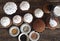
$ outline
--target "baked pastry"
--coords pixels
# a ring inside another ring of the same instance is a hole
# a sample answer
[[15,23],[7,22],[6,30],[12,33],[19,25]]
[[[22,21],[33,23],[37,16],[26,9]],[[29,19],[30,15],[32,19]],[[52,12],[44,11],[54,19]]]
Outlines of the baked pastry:
[[50,3],[46,3],[43,7],[44,13],[49,14],[52,12],[50,11],[49,10],[49,6],[48,8],[49,4]]
[[7,2],[4,6],[3,8],[4,12],[8,15],[10,15],[14,14],[17,10],[17,5],[13,2]]
[[9,34],[13,37],[15,37],[19,35],[20,31],[18,27],[16,26],[12,26],[9,30]]
[[13,18],[13,24],[18,26],[22,24],[23,22],[23,20],[21,16],[19,15],[15,15]]
[[27,12],[24,16],[23,20],[25,21],[23,22],[30,23],[33,21],[33,17],[32,14],[28,13]]
[[46,15],[47,14],[51,14],[52,13],[55,6],[53,4],[47,3],[43,6],[43,9]]
[[19,4],[21,5],[19,6],[22,11],[24,11],[29,10],[30,6],[29,2],[25,1],[23,1]]
[[5,28],[6,28],[10,27],[12,23],[10,18],[5,16],[6,17],[2,17],[0,23],[1,21],[1,25]]
[[33,29],[38,32],[43,32],[45,29],[45,22],[44,24],[43,20],[39,19],[36,19],[33,23]]

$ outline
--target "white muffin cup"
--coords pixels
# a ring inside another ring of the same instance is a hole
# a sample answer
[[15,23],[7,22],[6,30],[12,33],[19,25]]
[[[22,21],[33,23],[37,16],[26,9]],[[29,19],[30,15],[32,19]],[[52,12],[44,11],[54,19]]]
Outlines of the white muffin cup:
[[55,7],[53,11],[55,16],[58,17],[60,16],[60,5],[59,5]]
[[4,6],[3,8],[4,12],[8,15],[10,15],[14,14],[17,10],[17,5],[13,2],[7,2]]
[[[16,26],[12,26],[9,30],[9,34],[13,37],[15,37],[19,35],[20,31],[18,27]],[[18,31],[18,33],[14,35],[13,36],[12,31],[13,29],[17,29]]]
[[51,27],[56,27],[58,25],[56,21],[57,20],[52,19],[51,18],[49,23]]
[[11,21],[10,18],[5,16],[6,17],[2,17],[0,21],[2,26],[5,28],[9,27],[11,25]]
[[19,6],[22,11],[24,11],[29,10],[30,6],[29,2],[25,1],[23,1],[19,4],[21,5]]
[[[34,31],[32,31],[29,35],[30,40],[33,41],[38,41],[38,40],[40,37],[39,33]],[[32,33],[36,33],[38,35],[37,39],[32,39],[31,37]]]
[[22,24],[23,22],[22,16],[18,15],[15,15],[13,18],[13,24],[18,26]]
[[[28,34],[31,30],[31,26],[29,24],[25,23],[21,25],[20,29],[22,33]],[[24,30],[23,30],[26,25],[29,29],[26,33]]]
[[20,39],[22,35],[26,35],[27,37],[27,41],[29,41],[29,38],[27,34],[23,33],[22,33],[18,36],[18,40],[21,41],[21,39]]
[[34,14],[37,19],[38,18],[42,18],[44,14],[43,10],[38,8],[34,11]]
[[55,16],[59,17],[60,15],[60,5],[59,5],[55,7],[53,11]]
[[31,23],[33,20],[33,15],[29,13],[26,13],[23,18],[24,22],[27,23]]

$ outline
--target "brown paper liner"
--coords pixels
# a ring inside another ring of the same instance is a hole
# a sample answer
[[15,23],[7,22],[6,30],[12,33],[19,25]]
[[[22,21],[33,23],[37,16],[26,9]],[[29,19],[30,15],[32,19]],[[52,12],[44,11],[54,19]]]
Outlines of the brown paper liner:
[[43,32],[45,29],[45,23],[40,19],[35,19],[37,20],[33,22],[33,29],[38,32]]

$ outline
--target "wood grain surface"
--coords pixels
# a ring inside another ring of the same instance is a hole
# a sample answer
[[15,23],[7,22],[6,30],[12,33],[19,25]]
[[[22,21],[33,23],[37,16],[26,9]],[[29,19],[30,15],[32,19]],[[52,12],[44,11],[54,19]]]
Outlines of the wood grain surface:
[[[31,6],[30,10],[24,12],[19,9],[19,6],[22,1],[25,1],[23,0],[0,0],[0,20],[1,18],[1,17],[6,16],[10,17],[12,20],[12,17],[17,14],[18,14],[22,16],[26,13],[28,13],[28,12],[32,14],[34,14],[34,10],[38,8],[44,9],[43,8],[43,6],[46,4],[50,3],[54,5],[60,5],[60,1],[55,2],[57,1],[54,2],[50,2],[46,0],[24,0],[29,2]],[[56,30],[52,31],[47,28],[46,29],[44,32],[40,33],[40,39],[37,41],[60,41],[60,28],[57,28]],[[9,16],[5,14],[3,10],[3,6],[4,6],[6,2],[11,2],[11,1],[16,3],[18,7],[18,8],[17,12],[13,15]],[[9,32],[9,28],[7,29],[3,28],[0,23],[0,41],[18,41],[18,36],[14,38],[10,36],[8,30]],[[59,26],[60,27],[60,23]],[[60,18],[59,19],[60,21]],[[31,25],[32,25],[32,24],[31,23]]]

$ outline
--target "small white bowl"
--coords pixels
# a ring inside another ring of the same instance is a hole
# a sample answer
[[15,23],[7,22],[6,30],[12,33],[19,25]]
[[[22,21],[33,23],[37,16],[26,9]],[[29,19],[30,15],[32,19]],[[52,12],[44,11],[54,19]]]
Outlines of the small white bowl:
[[18,40],[21,41],[21,39],[20,39],[22,35],[26,35],[27,37],[27,41],[29,41],[29,38],[27,34],[23,33],[22,33],[18,36]]
[[9,17],[2,17],[0,23],[1,21],[1,25],[5,28],[9,27],[11,25],[11,21]]
[[26,13],[24,16],[23,21],[27,23],[31,23],[33,20],[33,15],[29,13]]
[[55,16],[59,17],[60,15],[60,5],[59,5],[55,7],[53,11]]
[[[16,26],[12,26],[9,30],[9,34],[13,37],[15,37],[19,35],[20,31],[18,27]],[[15,34],[12,34],[12,31],[13,29],[17,29],[18,30],[17,34],[13,35]]]
[[13,24],[16,25],[21,25],[22,23],[22,17],[19,15],[15,15],[13,18]]
[[4,6],[3,8],[4,12],[8,15],[10,15],[14,14],[17,10],[17,5],[13,2],[7,2]]
[[34,11],[34,14],[37,19],[38,18],[42,18],[44,14],[43,10],[38,8]]
[[[28,34],[31,30],[31,26],[29,24],[25,23],[21,25],[20,29],[22,33]],[[26,30],[27,28],[28,26],[28,30],[29,31],[24,31],[24,28]]]
[[29,10],[30,6],[29,2],[25,1],[23,1],[19,4],[21,5],[19,6],[22,11],[24,11]]
[[[29,35],[30,40],[33,41],[38,41],[40,37],[39,33],[34,31],[32,31]],[[36,33],[38,37],[36,39],[32,39],[31,37],[32,33]]]

